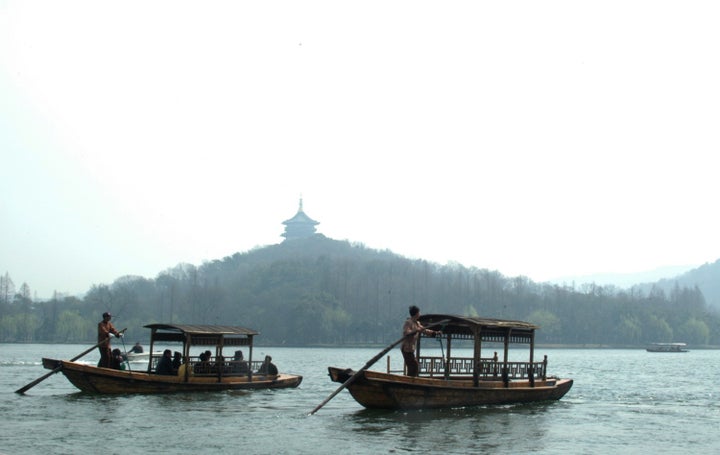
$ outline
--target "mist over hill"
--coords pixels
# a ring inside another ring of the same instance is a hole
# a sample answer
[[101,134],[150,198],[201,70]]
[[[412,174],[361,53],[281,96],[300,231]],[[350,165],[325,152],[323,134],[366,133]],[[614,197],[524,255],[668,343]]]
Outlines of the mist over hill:
[[650,292],[654,289],[669,293],[676,287],[698,288],[702,293],[709,307],[720,309],[720,259],[712,263],[707,263],[698,267],[688,266],[667,266],[644,272],[621,274],[613,273],[566,277],[550,280],[551,283],[563,285],[578,285],[590,283],[605,286],[611,286],[623,289],[632,289],[646,293]]
[[644,281],[633,287],[644,292],[650,292],[653,288],[662,289],[665,293],[669,293],[678,287],[686,287],[688,288],[697,287],[702,293],[708,306],[720,310],[720,259],[712,263],[707,263],[699,267],[692,269],[673,277],[665,278],[652,282]]
[[612,273],[562,277],[550,280],[550,283],[566,286],[578,286],[592,284],[648,293],[654,289],[667,293],[672,292],[674,288],[681,287],[698,288],[702,293],[709,307],[720,310],[720,260],[713,263],[707,263],[699,267],[687,266],[667,266],[643,272],[622,274]]
[[621,288],[629,288],[644,283],[653,283],[662,280],[671,280],[680,275],[693,269],[694,266],[683,265],[685,266],[665,266],[646,271],[631,273],[600,273],[585,275],[565,276],[552,279],[547,281],[555,284],[564,285],[568,285],[574,283],[577,285],[589,283],[593,283],[605,286],[609,285]]

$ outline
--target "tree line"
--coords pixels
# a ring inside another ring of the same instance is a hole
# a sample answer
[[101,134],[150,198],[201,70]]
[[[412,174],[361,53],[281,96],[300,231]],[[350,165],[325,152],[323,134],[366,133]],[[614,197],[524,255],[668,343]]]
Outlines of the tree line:
[[168,323],[239,325],[259,330],[258,343],[290,346],[386,344],[397,339],[409,305],[418,305],[424,313],[442,313],[522,320],[541,325],[536,342],[563,345],[635,346],[653,342],[683,341],[693,345],[720,345],[720,316],[706,304],[701,290],[677,285],[668,292],[656,286],[648,291],[584,284],[578,287],[534,282],[525,277],[506,277],[496,271],[453,264],[443,265],[405,258],[388,251],[372,250],[358,244],[330,239],[318,234],[311,238],[291,240],[195,266],[183,263],[151,279],[135,276],[121,277],[111,284],[93,285],[83,297],[56,295],[47,301],[33,301],[26,283],[16,291],[8,273],[0,277],[0,342],[90,342],[95,339],[97,322],[104,311],[111,311],[115,325],[127,329],[132,340],[144,341],[150,334],[143,324]]

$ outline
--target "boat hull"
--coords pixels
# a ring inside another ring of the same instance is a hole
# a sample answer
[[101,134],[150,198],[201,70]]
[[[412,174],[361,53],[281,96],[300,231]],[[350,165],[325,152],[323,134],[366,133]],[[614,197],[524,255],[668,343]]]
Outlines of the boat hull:
[[59,366],[60,370],[73,385],[84,392],[100,394],[147,394],[193,392],[205,392],[229,390],[241,390],[283,388],[296,388],[301,382],[303,377],[298,375],[282,374],[271,376],[253,375],[252,380],[245,376],[205,377],[194,377],[166,376],[128,370],[118,370],[98,367],[60,360],[48,359],[43,359],[44,368],[53,369]]
[[646,348],[646,352],[663,353],[683,353],[688,352],[686,343],[653,343]]
[[[573,385],[573,379],[558,379],[536,380],[533,388],[528,381],[511,381],[506,388],[502,381],[481,381],[479,387],[474,387],[471,379],[449,379],[421,378],[363,370],[346,388],[358,403],[367,408],[396,409],[413,409],[457,407],[532,402],[561,399]],[[343,383],[357,372],[350,370],[330,367],[329,371],[332,381]]]
[[675,349],[671,350],[667,349],[647,348],[646,349],[647,352],[658,353],[685,353],[689,351],[685,349]]

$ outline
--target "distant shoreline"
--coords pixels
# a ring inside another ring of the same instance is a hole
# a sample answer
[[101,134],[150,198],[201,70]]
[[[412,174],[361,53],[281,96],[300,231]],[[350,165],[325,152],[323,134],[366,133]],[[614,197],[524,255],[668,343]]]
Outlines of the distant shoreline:
[[[647,344],[637,345],[616,345],[594,344],[536,344],[534,349],[584,349],[631,350],[644,349],[648,346]],[[382,349],[388,346],[383,344],[348,344],[344,345],[330,344],[297,345],[277,344],[261,344],[255,343],[253,349],[264,348],[316,348],[353,349]],[[94,342],[75,342],[71,343],[65,342],[0,342],[0,345],[6,344],[19,345],[27,344],[28,345],[71,345],[76,346],[85,344],[93,346]],[[714,345],[703,345],[699,346],[693,345],[688,345],[688,350],[720,350],[720,346]]]

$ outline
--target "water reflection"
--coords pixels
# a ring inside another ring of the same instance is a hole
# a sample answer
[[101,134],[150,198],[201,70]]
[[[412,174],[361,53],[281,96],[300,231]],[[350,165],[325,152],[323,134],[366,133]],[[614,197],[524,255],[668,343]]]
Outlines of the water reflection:
[[389,451],[404,451],[426,449],[445,449],[449,447],[463,447],[463,451],[469,449],[483,451],[530,449],[541,450],[548,433],[546,420],[548,411],[556,402],[521,405],[491,406],[428,410],[395,411],[363,409],[346,415],[342,422],[338,423],[338,431],[350,431],[355,434],[353,438],[363,437],[371,439],[381,438],[390,444]]

